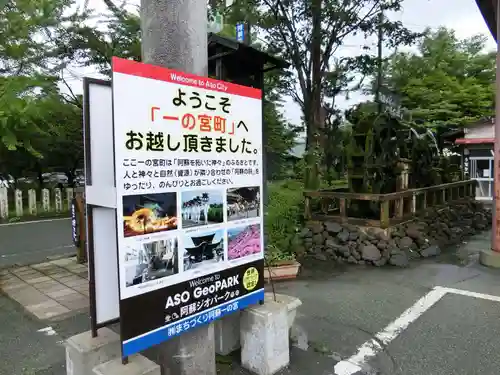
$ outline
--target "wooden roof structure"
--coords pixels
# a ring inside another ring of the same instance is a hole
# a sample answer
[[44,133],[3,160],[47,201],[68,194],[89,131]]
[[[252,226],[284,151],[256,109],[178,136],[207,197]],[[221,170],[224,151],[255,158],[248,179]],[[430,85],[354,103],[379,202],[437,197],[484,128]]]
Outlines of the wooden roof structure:
[[482,14],[491,33],[497,42],[497,31],[496,12],[496,8],[497,0],[475,0]]

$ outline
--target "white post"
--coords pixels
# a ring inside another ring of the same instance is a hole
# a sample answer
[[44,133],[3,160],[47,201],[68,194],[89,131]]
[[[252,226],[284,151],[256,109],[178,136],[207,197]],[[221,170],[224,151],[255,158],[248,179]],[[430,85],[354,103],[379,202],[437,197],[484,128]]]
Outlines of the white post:
[[71,209],[71,205],[74,195],[74,189],[72,188],[66,188],[66,197],[67,209],[69,210]]
[[16,189],[15,192],[15,198],[16,216],[18,217],[22,217],[24,213],[23,207],[23,203],[22,192],[20,189]]
[[42,189],[42,207],[44,212],[49,212],[50,210],[50,193],[48,189]]
[[7,219],[8,217],[8,196],[7,192],[8,192],[7,188],[3,187],[0,187],[0,218],[3,219]]
[[57,188],[55,189],[54,190],[54,194],[55,200],[54,198],[55,206],[55,211],[57,212],[61,212],[62,210],[62,196],[61,189]]
[[36,190],[34,189],[29,189],[28,192],[28,202],[29,214],[32,215],[37,215],[37,209]]

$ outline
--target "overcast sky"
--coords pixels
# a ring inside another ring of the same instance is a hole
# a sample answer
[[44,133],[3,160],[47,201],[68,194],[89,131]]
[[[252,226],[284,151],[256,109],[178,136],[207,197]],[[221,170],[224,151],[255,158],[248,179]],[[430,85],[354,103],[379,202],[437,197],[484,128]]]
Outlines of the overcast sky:
[[[495,43],[488,30],[474,0],[405,0],[403,12],[389,16],[391,19],[400,20],[407,27],[414,31],[422,31],[427,27],[435,28],[442,26],[454,29],[459,37],[463,38],[478,34],[488,35],[489,39],[488,49],[495,49]],[[361,47],[367,42],[360,36],[345,39],[345,47],[340,49],[339,56],[361,54]],[[286,116],[293,124],[300,124],[301,111],[291,100],[287,100],[284,110]],[[75,79],[70,80],[75,92],[82,93],[82,83],[76,78],[85,75],[96,75],[88,70],[77,70]],[[336,99],[340,107],[346,108],[366,98],[359,94],[351,94],[349,102],[342,98]],[[106,10],[102,0],[89,0],[89,6],[99,11]],[[141,0],[128,0],[132,4],[139,4]]]

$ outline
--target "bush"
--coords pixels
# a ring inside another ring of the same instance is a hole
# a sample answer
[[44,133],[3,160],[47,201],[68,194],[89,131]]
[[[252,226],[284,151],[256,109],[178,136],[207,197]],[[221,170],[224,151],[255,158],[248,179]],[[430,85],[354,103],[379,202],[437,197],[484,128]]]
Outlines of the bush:
[[290,260],[294,259],[293,246],[300,228],[303,209],[303,192],[304,188],[302,183],[293,180],[288,181],[272,182],[268,184],[268,202],[264,221],[266,241],[266,260],[271,264],[279,260]]
[[223,205],[221,204],[212,204],[209,208],[207,216],[209,221],[218,223],[223,222]]
[[[300,243],[298,234],[302,226],[303,222],[304,196],[303,198],[304,186],[302,182],[295,180],[289,180],[285,181],[277,181],[268,183],[268,202],[264,222],[266,242],[265,258],[270,265],[281,260],[293,260],[295,257],[295,251]],[[346,180],[334,180],[328,185],[322,183],[322,188],[338,188],[346,186]]]

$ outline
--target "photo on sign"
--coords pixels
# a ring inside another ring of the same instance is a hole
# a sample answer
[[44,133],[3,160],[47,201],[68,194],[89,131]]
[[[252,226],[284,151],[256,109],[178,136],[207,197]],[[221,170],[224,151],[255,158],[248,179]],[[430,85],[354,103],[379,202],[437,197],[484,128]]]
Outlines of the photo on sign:
[[259,217],[260,215],[260,188],[256,186],[257,187],[251,187],[233,188],[227,190],[227,215],[228,221]]
[[181,193],[181,208],[182,228],[196,227],[206,225],[222,223],[224,219],[223,216],[223,191],[211,190],[206,191],[186,191]]
[[126,246],[124,258],[126,286],[128,287],[144,283],[148,281],[160,279],[179,273],[178,262],[178,242],[176,238],[170,238],[168,239],[142,243],[138,242]]
[[260,224],[255,224],[242,227],[227,229],[228,247],[228,260],[233,260],[261,253],[261,231]]
[[145,194],[137,195],[123,196],[123,215],[124,237],[131,237],[140,235],[173,230],[177,229],[177,200],[175,191],[170,193]]
[[224,240],[225,234],[223,229],[202,233],[186,234],[183,239],[184,255],[184,271],[191,270],[205,270],[213,268],[214,265],[220,262],[224,261]]

